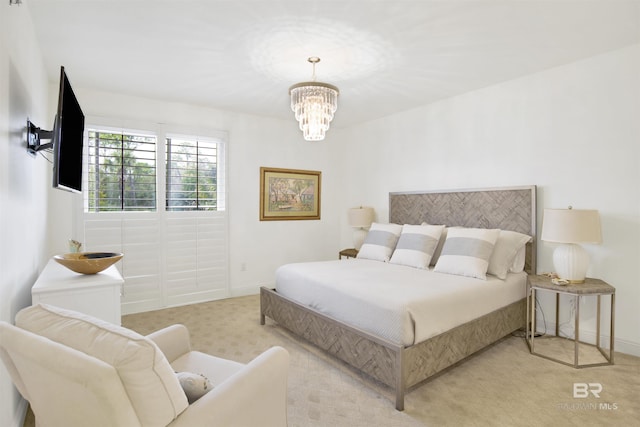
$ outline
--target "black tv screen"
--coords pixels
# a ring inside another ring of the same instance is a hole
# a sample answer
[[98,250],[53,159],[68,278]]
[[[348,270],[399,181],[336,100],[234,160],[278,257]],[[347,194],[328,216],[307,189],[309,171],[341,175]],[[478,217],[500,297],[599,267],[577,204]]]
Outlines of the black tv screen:
[[53,146],[53,187],[74,192],[82,192],[83,145],[85,117],[70,84],[63,66],[61,67],[57,114],[55,118],[52,138]]

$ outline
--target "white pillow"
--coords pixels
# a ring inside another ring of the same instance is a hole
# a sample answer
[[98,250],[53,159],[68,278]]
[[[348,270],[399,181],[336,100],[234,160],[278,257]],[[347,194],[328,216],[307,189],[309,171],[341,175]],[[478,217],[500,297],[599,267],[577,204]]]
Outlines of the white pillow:
[[402,226],[397,224],[388,224],[372,223],[362,246],[356,258],[384,261],[389,261],[402,230]]
[[526,254],[526,245],[519,249],[510,267],[509,271],[512,273],[519,273],[523,271],[525,266]]
[[389,263],[404,265],[424,269],[428,268],[431,259],[436,248],[444,227],[443,225],[410,225],[406,224],[402,227],[402,231]]
[[489,262],[487,273],[494,275],[501,279],[506,279],[507,274],[519,250],[524,247],[532,238],[527,235],[512,231],[500,230],[499,235]]
[[447,237],[443,247],[442,252],[433,271],[439,272],[477,278],[485,280],[490,258],[500,231],[499,229],[488,229],[466,228],[448,228]]
[[201,374],[197,374],[189,372],[177,372],[176,375],[184,391],[190,405],[191,404],[214,388],[208,378]]

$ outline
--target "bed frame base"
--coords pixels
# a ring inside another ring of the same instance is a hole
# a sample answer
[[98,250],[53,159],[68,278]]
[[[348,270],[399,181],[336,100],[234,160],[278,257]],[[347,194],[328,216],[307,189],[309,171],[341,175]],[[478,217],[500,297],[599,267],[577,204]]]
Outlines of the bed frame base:
[[261,313],[260,324],[265,325],[265,317],[271,318],[281,326],[334,356],[395,390],[395,408],[400,411],[404,410],[404,397],[407,390],[446,368],[455,364],[481,349],[501,339],[512,332],[525,326],[526,298],[501,309],[471,321],[421,343],[406,347],[389,342],[369,333],[347,325],[279,294],[274,290],[262,287],[260,291]]

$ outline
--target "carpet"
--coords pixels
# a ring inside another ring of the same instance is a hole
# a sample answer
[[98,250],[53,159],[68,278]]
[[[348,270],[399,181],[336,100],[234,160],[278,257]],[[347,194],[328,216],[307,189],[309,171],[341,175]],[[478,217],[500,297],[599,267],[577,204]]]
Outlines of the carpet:
[[[576,369],[530,354],[523,337],[509,336],[409,391],[405,399],[405,411],[399,412],[394,409],[392,390],[284,330],[268,318],[265,326],[259,325],[259,296],[253,295],[123,316],[123,325],[144,335],[173,323],[182,323],[189,328],[194,349],[239,362],[246,363],[271,346],[280,345],[290,352],[288,407],[289,427],[338,426],[358,427],[385,426],[393,427],[434,426],[528,426],[640,426],[640,358],[619,353],[615,354],[615,365]],[[541,337],[538,342],[542,351],[548,343]]]
[[[273,345],[284,346],[291,354],[288,406],[289,426],[363,426],[559,426],[640,425],[640,358],[616,353],[615,365],[577,369],[531,355],[523,337],[510,336],[413,389],[406,396],[404,413],[394,410],[393,391],[286,331],[268,318],[265,326],[259,325],[259,297],[255,295],[124,316],[123,325],[144,334],[174,323],[183,323],[190,329],[194,348],[204,352],[245,363]],[[602,385],[598,398],[590,392],[588,384]],[[546,343],[542,337],[538,342],[542,352]],[[588,361],[589,354],[581,355],[581,360]]]

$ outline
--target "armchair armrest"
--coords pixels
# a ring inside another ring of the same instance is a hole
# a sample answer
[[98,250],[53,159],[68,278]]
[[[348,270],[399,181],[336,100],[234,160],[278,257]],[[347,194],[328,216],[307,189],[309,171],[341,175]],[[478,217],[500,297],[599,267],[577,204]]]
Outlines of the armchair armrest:
[[151,339],[160,349],[170,363],[187,352],[191,351],[190,337],[188,329],[183,325],[179,324],[175,324],[147,335],[147,338]]
[[201,425],[213,426],[274,427],[287,427],[287,391],[289,354],[283,347],[272,347],[251,361],[241,370],[216,387],[211,391],[192,404],[171,423],[171,427]]

